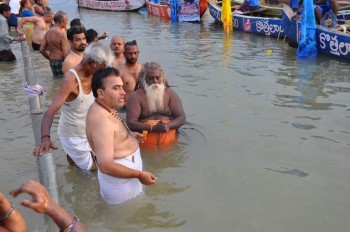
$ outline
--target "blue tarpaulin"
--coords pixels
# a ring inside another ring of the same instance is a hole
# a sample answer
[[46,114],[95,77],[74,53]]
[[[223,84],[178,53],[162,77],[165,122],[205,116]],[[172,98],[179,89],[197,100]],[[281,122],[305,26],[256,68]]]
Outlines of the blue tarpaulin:
[[302,58],[303,57],[316,57],[318,53],[317,51],[316,30],[316,23],[313,5],[313,1],[311,0],[304,0],[303,5],[301,21],[300,34],[299,44],[297,52],[298,57]]

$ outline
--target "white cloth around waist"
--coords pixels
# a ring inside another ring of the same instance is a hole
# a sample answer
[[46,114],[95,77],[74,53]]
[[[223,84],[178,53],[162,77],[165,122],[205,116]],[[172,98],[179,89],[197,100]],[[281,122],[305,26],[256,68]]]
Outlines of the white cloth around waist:
[[[100,188],[100,193],[103,199],[109,204],[120,204],[137,196],[142,192],[142,185],[140,181],[136,178],[121,178],[108,175],[103,173],[98,169],[98,177]],[[142,171],[142,161],[139,147],[133,154],[121,159],[115,159],[114,162],[125,166],[132,169]]]

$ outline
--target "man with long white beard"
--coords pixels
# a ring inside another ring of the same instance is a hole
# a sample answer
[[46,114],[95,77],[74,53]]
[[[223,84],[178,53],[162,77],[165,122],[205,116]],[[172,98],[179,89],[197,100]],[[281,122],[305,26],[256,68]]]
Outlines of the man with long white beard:
[[126,109],[126,123],[131,130],[147,134],[143,146],[150,145],[157,145],[173,143],[177,141],[177,129],[186,123],[186,118],[181,101],[179,97],[174,90],[169,87],[166,77],[160,65],[154,62],[148,62],[143,64],[143,67],[138,77],[134,93],[130,97]]

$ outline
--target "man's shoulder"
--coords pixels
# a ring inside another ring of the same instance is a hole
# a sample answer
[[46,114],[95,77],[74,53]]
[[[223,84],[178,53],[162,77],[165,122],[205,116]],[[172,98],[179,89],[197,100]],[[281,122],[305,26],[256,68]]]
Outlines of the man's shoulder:
[[47,32],[49,34],[60,36],[65,35],[65,33],[63,31],[56,27],[52,27],[54,28],[50,28]]
[[169,95],[170,97],[174,96],[178,96],[178,95],[175,90],[169,87],[166,87],[164,93],[165,95]]

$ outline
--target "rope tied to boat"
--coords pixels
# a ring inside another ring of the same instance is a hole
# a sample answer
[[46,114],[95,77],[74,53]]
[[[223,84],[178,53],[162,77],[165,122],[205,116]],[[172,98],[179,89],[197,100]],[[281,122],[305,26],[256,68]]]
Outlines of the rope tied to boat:
[[37,84],[34,86],[29,86],[26,82],[23,87],[23,89],[25,93],[28,98],[29,99],[30,99],[38,95],[40,95],[38,96],[44,95],[43,87]]

